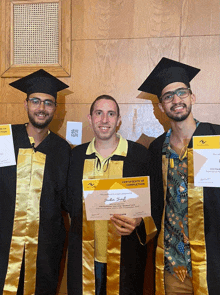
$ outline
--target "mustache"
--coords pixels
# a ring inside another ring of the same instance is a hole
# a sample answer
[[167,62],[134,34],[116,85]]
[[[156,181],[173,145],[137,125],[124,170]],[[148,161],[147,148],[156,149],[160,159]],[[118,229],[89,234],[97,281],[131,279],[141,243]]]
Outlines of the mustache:
[[186,108],[187,107],[185,103],[180,103],[173,105],[170,110],[174,110],[174,108],[181,106],[181,107]]

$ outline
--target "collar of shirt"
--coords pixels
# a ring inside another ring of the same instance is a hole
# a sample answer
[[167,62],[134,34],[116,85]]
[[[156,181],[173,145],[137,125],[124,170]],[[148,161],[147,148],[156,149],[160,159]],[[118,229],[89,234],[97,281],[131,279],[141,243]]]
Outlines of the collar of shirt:
[[[166,154],[166,157],[169,158],[173,159],[178,158],[179,158],[179,155],[174,151],[172,149],[170,145],[170,138],[172,130],[171,128],[167,131],[165,140],[163,144],[162,151],[163,154]],[[200,123],[198,120],[194,119],[196,123],[196,129]]]
[[[114,155],[124,156],[125,157],[127,156],[128,148],[128,144],[127,140],[123,138],[120,134],[117,134],[117,137],[119,137],[119,142],[117,147],[113,153],[106,158],[110,158]],[[86,153],[86,155],[91,155],[89,154],[95,153],[98,158],[102,161],[104,160],[104,159],[97,151],[95,147],[95,138],[93,138],[88,147]]]

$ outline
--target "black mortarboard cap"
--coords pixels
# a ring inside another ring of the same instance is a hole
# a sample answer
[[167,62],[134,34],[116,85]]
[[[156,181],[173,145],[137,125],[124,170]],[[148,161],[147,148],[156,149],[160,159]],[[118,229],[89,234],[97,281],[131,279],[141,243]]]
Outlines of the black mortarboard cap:
[[181,82],[185,84],[189,87],[189,82],[197,75],[200,70],[200,69],[181,63],[167,58],[163,57],[141,86],[138,89],[138,90],[157,95],[159,99],[161,95],[162,90],[169,84],[175,82]]
[[57,92],[61,91],[69,86],[64,83],[55,77],[44,70],[42,69],[39,70],[16,81],[9,84],[10,85],[15,88],[29,95],[33,93],[44,93],[52,95],[56,100],[57,96]]

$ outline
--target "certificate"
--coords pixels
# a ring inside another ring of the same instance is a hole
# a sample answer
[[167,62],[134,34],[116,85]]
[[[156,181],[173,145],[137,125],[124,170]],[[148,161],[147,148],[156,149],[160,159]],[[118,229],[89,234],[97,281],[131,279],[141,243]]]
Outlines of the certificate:
[[220,187],[220,134],[215,136],[193,136],[193,148],[194,170],[194,185],[204,187]]
[[109,220],[113,214],[118,214],[133,218],[143,217],[151,215],[150,194],[149,181],[149,177],[148,176],[144,177],[133,177],[129,178],[109,179],[95,179],[83,180],[83,192],[85,203],[87,220]]
[[0,125],[0,167],[2,167],[16,165],[13,140],[12,134],[11,125]]

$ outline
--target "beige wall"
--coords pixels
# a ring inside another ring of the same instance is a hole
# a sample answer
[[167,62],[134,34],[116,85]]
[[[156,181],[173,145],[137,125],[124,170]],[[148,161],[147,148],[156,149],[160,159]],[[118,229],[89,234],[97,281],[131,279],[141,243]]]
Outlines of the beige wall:
[[[86,117],[91,103],[97,96],[105,93],[114,96],[119,102],[122,115],[122,124],[119,132],[124,136],[135,141],[143,134],[150,136],[157,136],[167,129],[166,118],[161,115],[157,107],[156,99],[137,90],[147,76],[162,56],[175,59],[202,69],[192,83],[192,88],[197,98],[197,103],[194,107],[194,114],[197,119],[220,124],[219,112],[220,108],[219,102],[220,90],[219,76],[220,68],[220,39],[219,0],[208,1],[182,0],[72,0],[72,46],[71,77],[61,79],[68,84],[72,93],[66,96],[62,95],[58,100],[59,104],[55,120],[51,126],[52,130],[57,131],[60,135],[65,136],[66,120],[83,121],[83,141],[91,140],[92,135]],[[23,105],[24,95],[7,85],[15,79],[0,78],[0,123],[22,123],[27,120]]]
[[[70,85],[71,94],[59,96],[58,100],[59,104],[56,116],[51,128],[64,137],[66,130],[66,121],[83,121],[83,142],[90,140],[92,136],[86,117],[91,103],[99,94],[109,94],[116,98],[120,105],[122,117],[120,132],[124,137],[136,141],[144,134],[151,137],[159,136],[169,125],[165,117],[159,112],[156,99],[137,90],[158,61],[164,56],[201,68],[201,72],[196,77],[191,84],[193,92],[197,95],[197,103],[193,108],[194,116],[199,120],[220,124],[220,106],[219,102],[220,92],[219,76],[220,72],[220,4],[219,0],[102,0],[72,0],[72,46],[71,77],[61,79]],[[0,123],[22,123],[28,120],[23,106],[25,96],[7,85],[15,79],[0,78]],[[65,294],[66,287],[62,285],[60,294]]]

